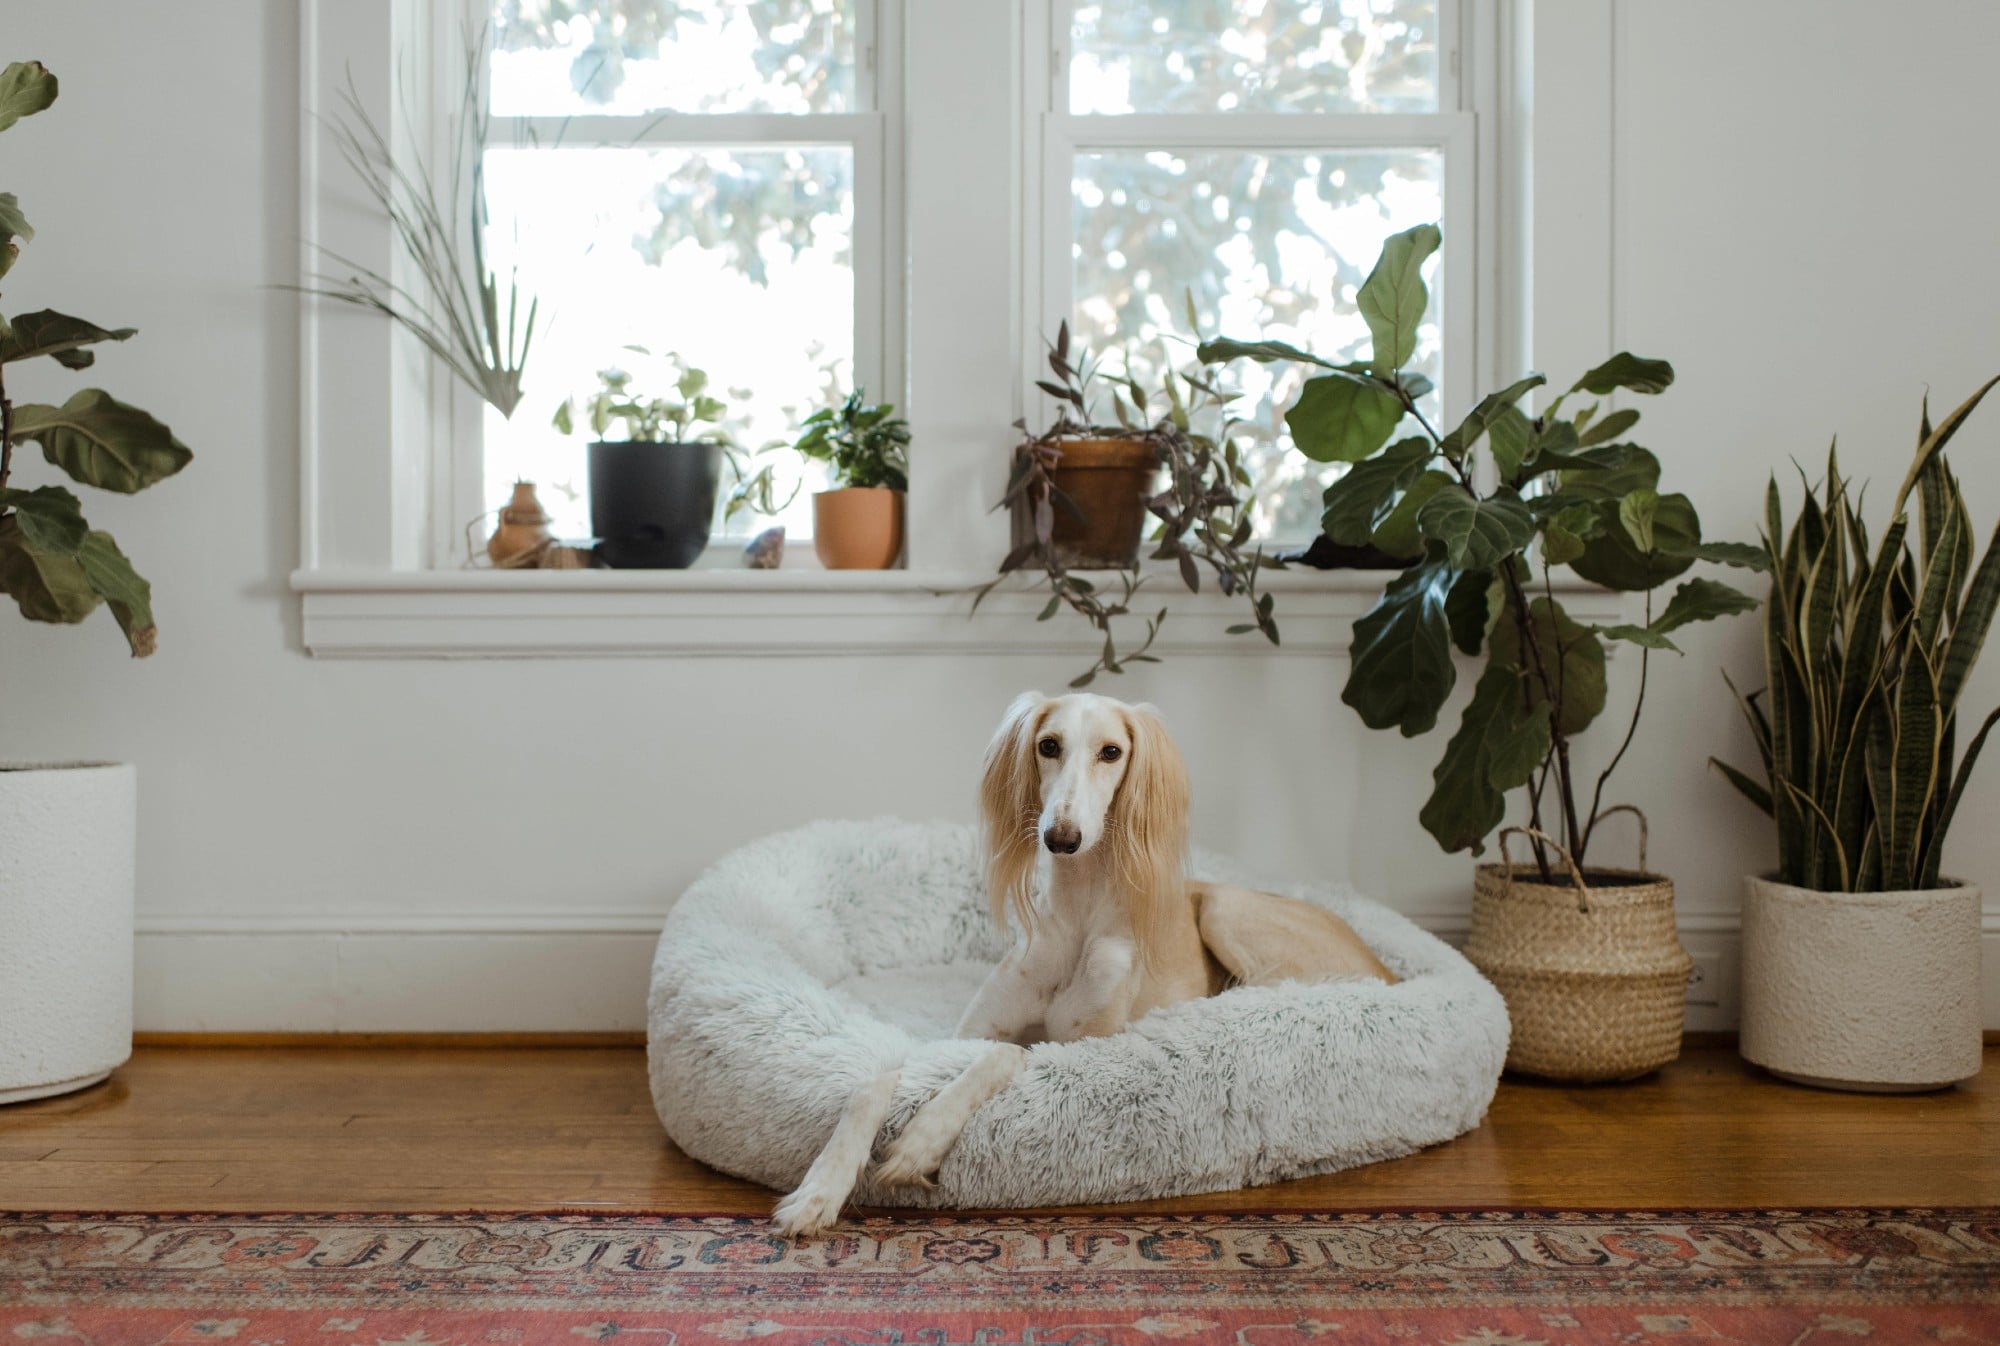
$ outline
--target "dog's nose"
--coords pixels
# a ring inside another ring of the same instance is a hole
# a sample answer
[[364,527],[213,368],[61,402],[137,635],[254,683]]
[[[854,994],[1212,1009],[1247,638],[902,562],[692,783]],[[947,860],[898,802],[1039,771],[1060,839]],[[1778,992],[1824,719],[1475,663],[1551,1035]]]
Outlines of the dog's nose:
[[1049,851],[1062,854],[1073,854],[1079,849],[1081,837],[1080,829],[1072,823],[1057,823],[1048,827],[1043,834],[1043,839]]

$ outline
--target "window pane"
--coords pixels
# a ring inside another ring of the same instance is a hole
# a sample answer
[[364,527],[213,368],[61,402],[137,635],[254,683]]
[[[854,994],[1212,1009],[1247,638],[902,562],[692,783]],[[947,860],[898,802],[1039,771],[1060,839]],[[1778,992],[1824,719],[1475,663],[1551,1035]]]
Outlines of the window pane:
[[[634,343],[659,356],[671,351],[710,375],[710,391],[730,404],[728,427],[753,468],[776,462],[785,493],[803,478],[805,487],[779,520],[797,537],[810,535],[810,491],[824,487],[824,472],[787,451],[803,418],[852,378],[854,316],[852,151],[843,147],[780,150],[493,149],[486,156],[493,261],[502,280],[518,265],[524,292],[539,297],[544,321],[527,363],[523,401],[510,423],[489,410],[485,440],[486,503],[502,503],[516,477],[537,481],[559,536],[589,537],[584,433],[565,438],[550,426],[551,415],[565,396],[592,392],[600,369],[622,367],[635,376],[635,393],[667,392],[660,364],[623,348]],[[745,512],[727,530],[738,535],[755,532],[771,521]]]
[[855,0],[766,0],[737,4],[697,0],[494,0],[490,106],[497,116],[565,116],[586,114],[703,113],[836,113],[856,110]]
[[[1158,387],[1167,362],[1184,369],[1194,358],[1186,330],[1184,291],[1192,291],[1203,334],[1283,340],[1336,361],[1365,357],[1370,337],[1354,300],[1387,234],[1441,218],[1441,155],[1429,149],[1269,153],[1130,151],[1078,154],[1073,174],[1075,332],[1094,352],[1123,351],[1143,385]],[[1303,542],[1319,532],[1320,494],[1339,469],[1312,462],[1293,450],[1281,418],[1307,374],[1299,367],[1238,361],[1222,381],[1246,394],[1234,410],[1249,423],[1246,458],[1260,486],[1255,515],[1260,537]],[[1437,258],[1427,274],[1434,298],[1412,364],[1441,385]],[[1421,408],[1436,421],[1436,393]],[[1116,371],[1124,361],[1114,353],[1107,366]]]
[[1259,112],[1416,113],[1439,111],[1437,0],[1098,0],[1074,5],[1068,110],[1078,114]]

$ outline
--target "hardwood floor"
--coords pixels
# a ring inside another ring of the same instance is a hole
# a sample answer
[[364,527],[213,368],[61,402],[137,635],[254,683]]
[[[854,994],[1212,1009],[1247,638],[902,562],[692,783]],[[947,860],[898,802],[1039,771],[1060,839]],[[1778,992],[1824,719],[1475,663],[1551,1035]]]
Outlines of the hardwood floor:
[[[773,1194],[705,1169],[666,1142],[648,1100],[643,1053],[634,1047],[360,1046],[146,1046],[108,1083],[76,1096],[0,1108],[0,1208],[248,1211],[644,1209],[691,1213],[766,1213]],[[1617,1206],[2000,1205],[2000,1050],[1989,1047],[1983,1076],[1960,1089],[1915,1098],[1836,1094],[1785,1085],[1744,1066],[1727,1045],[1699,1044],[1657,1077],[1634,1084],[1579,1089],[1505,1081],[1484,1126],[1462,1140],[1402,1160],[1262,1189],[1163,1201],[1129,1209],[1285,1209],[1494,1205]]]

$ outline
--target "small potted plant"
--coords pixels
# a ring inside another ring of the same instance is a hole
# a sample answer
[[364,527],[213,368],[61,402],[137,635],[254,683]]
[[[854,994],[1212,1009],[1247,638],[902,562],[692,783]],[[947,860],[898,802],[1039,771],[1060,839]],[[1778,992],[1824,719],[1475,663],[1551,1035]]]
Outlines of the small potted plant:
[[[1053,514],[1048,542],[1058,563],[1073,569],[1127,569],[1136,564],[1148,513],[1147,502],[1154,494],[1164,458],[1156,424],[1124,410],[1116,423],[1097,420],[1096,394],[1104,377],[1099,364],[1080,349],[1073,352],[1066,320],[1046,356],[1055,379],[1037,379],[1037,387],[1057,402],[1056,418],[1042,434],[1030,432],[1024,420],[1015,426],[1027,439],[1016,452],[1016,477],[1030,464],[1049,483]],[[1030,502],[1023,500],[1014,505],[1014,542],[1017,547],[1036,538],[1036,522]]]
[[1762,760],[1762,780],[1716,761],[1713,765],[1776,824],[1778,868],[1748,879],[1743,909],[1741,1051],[1745,1058],[1795,1082],[1864,1091],[1910,1091],[1943,1087],[1981,1071],[1980,888],[1943,874],[1943,849],[1977,758],[2000,710],[1973,724],[1960,718],[1961,698],[2000,599],[2000,534],[1975,558],[1976,531],[1943,449],[1996,379],[1933,427],[1924,413],[1916,455],[1893,504],[1889,525],[1871,551],[1858,496],[1830,453],[1825,479],[1786,529],[1776,480],[1769,485],[1763,545],[1772,580],[1764,629],[1765,688],[1741,700]]
[[[1141,501],[1140,530],[1148,517],[1157,521],[1150,560],[1175,562],[1177,578],[1192,592],[1200,591],[1202,566],[1208,567],[1223,595],[1243,597],[1249,620],[1228,627],[1229,634],[1261,633],[1274,645],[1280,642],[1272,595],[1258,590],[1260,571],[1283,566],[1253,545],[1250,503],[1255,487],[1233,440],[1241,424],[1227,413],[1234,396],[1221,391],[1199,371],[1168,372],[1159,393],[1150,392],[1127,373],[1112,396],[1121,431],[1142,432],[1168,476],[1162,489]],[[1121,673],[1128,664],[1159,661],[1151,649],[1169,612],[1165,607],[1144,619],[1144,637],[1136,648],[1120,653],[1115,621],[1132,614],[1140,591],[1155,577],[1143,569],[1136,554],[1119,570],[1117,593],[1077,572],[1076,548],[1062,546],[1061,521],[1073,506],[1062,489],[1065,449],[1047,438],[1030,443],[1016,458],[1014,474],[1000,506],[1027,520],[1027,534],[1001,562],[999,577],[977,588],[974,605],[1014,574],[1038,570],[1051,595],[1038,620],[1050,620],[1065,606],[1089,622],[1104,638],[1093,664],[1069,683],[1075,689],[1089,685],[1100,672]],[[1084,393],[1082,368],[1059,361],[1068,404],[1077,407]]]
[[[0,764],[0,1103],[71,1091],[101,1080],[130,1055],[132,1024],[133,929],[137,772],[129,763]],[[136,658],[153,654],[157,638],[149,588],[108,533],[90,528],[78,497],[62,485],[16,485],[17,451],[34,442],[47,462],[78,483],[122,494],[136,493],[180,471],[193,456],[164,423],[96,388],[77,390],[59,405],[12,401],[12,373],[18,364],[48,360],[72,372],[92,367],[97,343],[126,341],[136,329],[112,329],[47,309],[0,316],[0,586],[32,621],[76,624],[106,606]],[[56,78],[39,63],[13,63],[0,72],[0,131],[50,106],[58,94]],[[8,273],[33,233],[13,194],[0,192],[0,276]]]
[[[557,408],[552,424],[565,435],[586,427],[594,437],[587,450],[591,524],[599,555],[610,568],[685,569],[699,557],[709,540],[725,457],[736,468],[737,450],[723,426],[727,405],[707,392],[708,375],[670,355],[666,359],[676,397],[646,396],[635,390],[633,375],[620,367],[601,370],[599,389],[585,399],[580,420],[574,397]],[[644,356],[645,348],[626,348]]]
[[[1670,634],[1683,625],[1755,607],[1752,598],[1712,579],[1686,579],[1657,612],[1651,593],[1701,560],[1761,566],[1757,548],[1704,541],[1690,498],[1661,492],[1659,460],[1625,437],[1640,417],[1634,409],[1604,412],[1595,399],[1619,390],[1656,395],[1674,379],[1668,363],[1621,353],[1586,374],[1535,416],[1518,404],[1547,380],[1535,373],[1479,401],[1461,424],[1441,435],[1416,410],[1427,381],[1405,370],[1428,299],[1420,266],[1442,239],[1433,225],[1392,236],[1357,299],[1373,340],[1370,360],[1334,364],[1280,343],[1215,340],[1200,347],[1201,359],[1301,360],[1317,367],[1286,419],[1302,452],[1354,465],[1325,492],[1324,531],[1337,543],[1376,546],[1406,563],[1371,610],[1356,622],[1344,699],[1371,728],[1396,727],[1406,738],[1431,731],[1456,681],[1453,647],[1486,663],[1419,817],[1444,850],[1479,852],[1499,827],[1503,862],[1477,868],[1468,955],[1500,988],[1514,1019],[1508,1065],[1519,1072],[1575,1080],[1628,1078],[1651,1071],[1679,1054],[1689,959],[1676,938],[1671,880],[1646,870],[1643,817],[1637,869],[1592,866],[1592,845],[1605,818],[1635,808],[1604,803],[1605,786],[1633,740],[1653,652],[1676,649]],[[1637,646],[1639,694],[1620,746],[1592,786],[1573,767],[1569,745],[1606,707],[1608,640]],[[1609,588],[1646,593],[1644,623],[1588,627],[1566,614],[1546,581],[1560,567]],[[1508,794],[1526,787],[1527,826],[1503,828]],[[1525,836],[1531,863],[1512,864],[1505,841]],[[1491,463],[1490,488],[1474,458],[1482,444]],[[1407,416],[1417,433],[1388,442]]]
[[832,488],[813,495],[814,549],[826,569],[886,569],[894,566],[903,548],[909,429],[890,404],[867,405],[863,388],[856,388],[837,406],[823,408],[808,417],[794,448],[805,459],[826,463],[831,468]]

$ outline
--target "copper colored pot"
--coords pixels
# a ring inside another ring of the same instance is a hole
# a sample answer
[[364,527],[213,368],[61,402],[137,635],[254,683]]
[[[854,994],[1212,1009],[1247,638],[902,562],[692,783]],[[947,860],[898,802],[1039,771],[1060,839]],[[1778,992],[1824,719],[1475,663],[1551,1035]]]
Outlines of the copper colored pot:
[[903,548],[904,493],[881,487],[852,487],[813,494],[814,550],[826,569],[888,569],[894,566]]
[[[1136,561],[1161,465],[1157,446],[1145,437],[1060,440],[1061,461],[1050,471],[1054,487],[1073,502],[1084,518],[1056,502],[1053,514],[1053,543],[1059,561],[1070,568],[1124,568]],[[1031,518],[1025,509],[1016,512],[1016,546],[1033,538]]]

